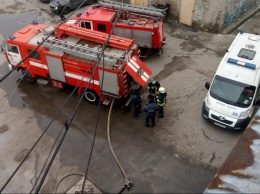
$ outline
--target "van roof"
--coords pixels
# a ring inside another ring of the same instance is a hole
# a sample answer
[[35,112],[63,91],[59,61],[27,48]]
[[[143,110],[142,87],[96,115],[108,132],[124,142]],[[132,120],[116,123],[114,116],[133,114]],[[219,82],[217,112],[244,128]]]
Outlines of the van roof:
[[223,58],[218,69],[217,70],[216,74],[237,81],[245,83],[252,85],[258,85],[259,81],[259,77],[260,59],[260,36],[252,34],[240,32],[236,37],[229,48],[227,52]]

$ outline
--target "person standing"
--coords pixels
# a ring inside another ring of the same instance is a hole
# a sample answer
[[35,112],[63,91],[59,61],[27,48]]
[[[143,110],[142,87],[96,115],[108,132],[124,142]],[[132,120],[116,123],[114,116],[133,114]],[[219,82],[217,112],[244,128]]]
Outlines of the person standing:
[[57,1],[58,13],[60,16],[61,21],[64,21],[65,19],[64,15],[63,14],[63,7],[59,1]]
[[159,89],[159,93],[157,97],[156,98],[156,103],[158,106],[159,107],[158,112],[158,116],[159,118],[163,118],[164,116],[164,107],[166,104],[166,98],[167,94],[165,89],[164,87],[160,87]]
[[141,92],[137,89],[136,89],[132,92],[131,97],[131,102],[133,106],[134,110],[133,114],[134,118],[138,119],[138,113],[140,113],[142,98]]
[[144,125],[147,127],[149,127],[150,126],[150,122],[151,122],[151,127],[154,127],[155,125],[156,110],[157,112],[159,108],[156,104],[153,99],[149,99],[148,103],[143,106],[143,110],[145,113],[145,121]]
[[147,91],[149,92],[148,99],[149,101],[149,99],[153,99],[155,103],[156,97],[158,95],[158,91],[160,87],[160,83],[154,79],[152,79],[150,83],[149,83],[147,87]]

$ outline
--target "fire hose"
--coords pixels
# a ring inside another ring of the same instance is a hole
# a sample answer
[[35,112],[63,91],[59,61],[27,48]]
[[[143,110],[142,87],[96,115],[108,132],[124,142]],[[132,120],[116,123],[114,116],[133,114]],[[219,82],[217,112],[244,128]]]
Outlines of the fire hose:
[[110,148],[111,151],[114,158],[122,173],[125,179],[125,182],[122,188],[119,193],[122,193],[127,187],[129,190],[132,185],[132,182],[128,180],[127,176],[122,166],[116,156],[111,143],[110,134],[110,118],[114,102],[114,98],[111,103],[111,105],[109,111],[107,125],[107,132],[108,140]]

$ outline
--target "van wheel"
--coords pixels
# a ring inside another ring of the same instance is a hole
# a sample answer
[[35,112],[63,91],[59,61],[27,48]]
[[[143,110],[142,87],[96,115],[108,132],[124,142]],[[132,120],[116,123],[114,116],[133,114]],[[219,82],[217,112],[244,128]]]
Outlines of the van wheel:
[[24,79],[27,83],[31,84],[35,83],[35,80],[31,75],[29,71],[26,70],[28,69],[22,68],[21,69],[23,76],[23,81]]
[[89,90],[85,92],[84,95],[85,99],[89,102],[95,104],[97,104],[99,102],[99,98],[97,94],[95,94],[97,93],[91,90]]

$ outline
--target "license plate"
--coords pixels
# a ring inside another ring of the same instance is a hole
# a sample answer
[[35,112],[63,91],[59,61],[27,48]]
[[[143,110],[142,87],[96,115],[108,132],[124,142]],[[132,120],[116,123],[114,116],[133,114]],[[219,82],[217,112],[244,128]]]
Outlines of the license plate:
[[223,128],[226,128],[226,126],[216,122],[214,122],[214,124]]

